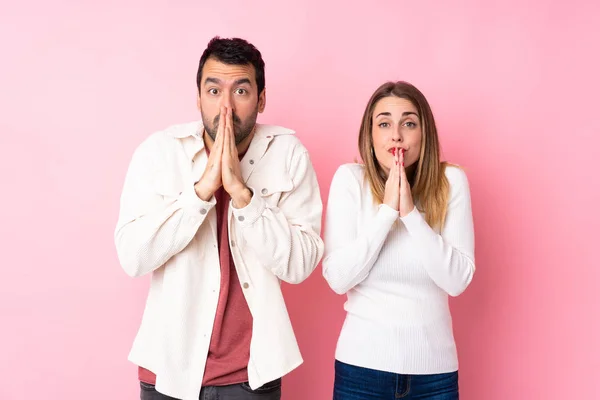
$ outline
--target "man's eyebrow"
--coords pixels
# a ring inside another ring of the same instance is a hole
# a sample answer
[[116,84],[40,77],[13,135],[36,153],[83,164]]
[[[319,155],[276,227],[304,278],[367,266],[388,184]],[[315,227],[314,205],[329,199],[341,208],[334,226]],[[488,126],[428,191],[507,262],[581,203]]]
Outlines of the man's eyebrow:
[[236,86],[237,85],[247,84],[251,85],[251,83],[250,79],[246,78],[242,78],[235,81]]
[[208,76],[205,80],[205,84],[209,83],[220,84],[221,82],[222,81],[217,78],[209,77]]

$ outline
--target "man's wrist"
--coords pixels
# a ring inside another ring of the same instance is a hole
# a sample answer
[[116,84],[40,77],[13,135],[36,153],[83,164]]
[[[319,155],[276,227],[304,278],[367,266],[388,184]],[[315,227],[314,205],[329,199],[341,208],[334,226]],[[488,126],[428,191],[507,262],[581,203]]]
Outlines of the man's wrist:
[[214,193],[212,193],[201,185],[200,182],[199,182],[194,185],[195,192],[198,197],[202,200],[205,201],[209,201],[212,197]]
[[239,209],[246,207],[251,201],[252,197],[252,191],[248,187],[244,186],[242,188],[230,194],[234,208]]

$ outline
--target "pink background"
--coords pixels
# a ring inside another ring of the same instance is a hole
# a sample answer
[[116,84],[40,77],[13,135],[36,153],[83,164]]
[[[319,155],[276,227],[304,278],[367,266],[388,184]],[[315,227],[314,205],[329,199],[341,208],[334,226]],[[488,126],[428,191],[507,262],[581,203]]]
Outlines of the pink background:
[[[114,399],[138,399],[135,367],[125,360],[139,323],[149,280],[128,278],[117,263],[112,237],[123,179],[132,151],[147,135],[170,124],[200,118],[195,108],[195,75],[199,56],[212,35],[245,37],[258,46],[267,64],[268,103],[260,121],[293,127],[311,152],[325,200],[331,178],[338,165],[355,159],[358,125],[368,97],[383,80],[402,79],[416,84],[430,100],[438,122],[445,158],[464,166],[470,178],[476,227],[477,272],[471,288],[451,302],[459,351],[461,398],[482,400],[529,399],[600,399],[600,296],[597,251],[600,193],[594,158],[600,132],[598,105],[599,2],[571,0],[566,7],[555,1],[408,1],[338,2],[316,1],[288,2],[112,1],[98,2],[62,1],[3,1],[0,7],[0,165],[2,188],[0,235],[2,250],[0,294],[0,399]],[[288,305],[306,363],[284,379],[284,400],[331,399],[334,347],[343,319],[342,298],[329,290],[319,270],[302,286],[285,286]]]

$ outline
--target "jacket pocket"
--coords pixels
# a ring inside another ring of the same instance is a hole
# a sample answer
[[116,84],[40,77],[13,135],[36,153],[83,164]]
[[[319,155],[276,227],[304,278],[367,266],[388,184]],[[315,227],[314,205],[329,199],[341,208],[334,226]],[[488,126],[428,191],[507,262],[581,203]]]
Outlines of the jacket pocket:
[[278,204],[282,196],[286,193],[291,191],[294,187],[292,180],[286,173],[270,173],[261,171],[261,172],[252,174],[248,182],[248,186],[252,187],[256,193],[262,197],[270,207],[277,207]]

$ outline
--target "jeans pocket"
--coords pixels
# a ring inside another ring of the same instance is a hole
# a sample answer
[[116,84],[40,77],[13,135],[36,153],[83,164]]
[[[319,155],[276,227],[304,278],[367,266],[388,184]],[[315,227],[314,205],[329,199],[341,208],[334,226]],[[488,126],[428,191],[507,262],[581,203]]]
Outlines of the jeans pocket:
[[271,393],[281,389],[281,378],[280,378],[273,381],[269,382],[258,388],[254,390],[252,390],[247,382],[242,383],[241,386],[244,390],[250,393],[262,394],[267,393]]
[[436,399],[453,400],[458,399],[458,372],[453,372],[449,373],[442,373],[426,375],[415,375],[411,376],[411,389],[410,394],[414,396],[424,396],[426,395]]

